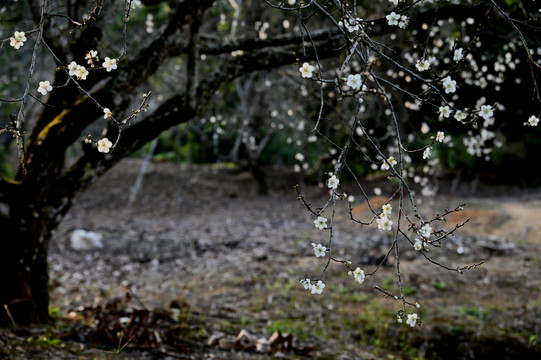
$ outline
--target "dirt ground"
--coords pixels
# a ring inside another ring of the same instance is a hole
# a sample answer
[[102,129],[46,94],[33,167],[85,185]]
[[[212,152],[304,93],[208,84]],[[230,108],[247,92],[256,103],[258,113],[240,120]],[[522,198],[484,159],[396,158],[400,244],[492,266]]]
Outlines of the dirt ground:
[[[395,321],[402,304],[374,289],[375,285],[394,295],[398,290],[394,252],[379,270],[361,285],[355,283],[343,265],[332,263],[324,276],[326,287],[322,295],[310,295],[298,281],[304,278],[318,278],[326,261],[313,255],[311,242],[328,244],[328,232],[315,229],[312,216],[304,209],[292,188],[296,177],[283,174],[269,174],[273,189],[268,196],[256,196],[256,185],[247,174],[220,167],[181,166],[170,163],[152,163],[134,202],[129,202],[131,190],[141,166],[141,160],[127,158],[80,198],[54,235],[49,254],[53,312],[60,325],[28,333],[0,334],[0,345],[10,339],[13,358],[41,358],[204,359],[383,359],[468,359],[541,358],[541,189],[527,189],[460,186],[456,193],[422,199],[422,212],[440,212],[466,203],[465,209],[432,227],[449,229],[469,218],[468,223],[443,243],[441,249],[431,249],[428,256],[451,268],[485,262],[480,266],[460,274],[431,264],[406,242],[401,242],[400,271],[407,300],[421,303],[420,309],[406,308],[421,315],[422,327],[410,328]],[[371,273],[392,242],[391,234],[372,227],[361,227],[350,222],[347,202],[338,202],[332,253]],[[70,233],[78,228],[103,234],[103,247],[77,252],[70,247]],[[316,205],[325,201],[325,188],[306,188],[307,200]],[[343,185],[344,190],[358,197],[356,215],[365,220],[370,218],[353,187]],[[134,335],[119,355],[112,352]]]

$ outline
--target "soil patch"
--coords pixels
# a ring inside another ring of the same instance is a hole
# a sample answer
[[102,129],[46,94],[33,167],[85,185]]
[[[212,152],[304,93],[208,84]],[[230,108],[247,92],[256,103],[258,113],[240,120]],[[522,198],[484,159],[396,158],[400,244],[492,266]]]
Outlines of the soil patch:
[[[310,295],[298,282],[303,278],[317,278],[326,262],[313,256],[311,242],[326,244],[327,233],[315,229],[312,216],[297,201],[289,173],[270,172],[270,182],[281,185],[267,196],[257,196],[257,184],[242,172],[212,166],[180,166],[169,163],[153,163],[133,204],[129,203],[131,189],[141,165],[141,160],[127,158],[80,198],[56,232],[50,250],[52,304],[65,328],[57,329],[56,336],[72,331],[74,335],[63,340],[64,350],[43,340],[45,328],[28,335],[0,333],[0,345],[23,339],[19,357],[32,353],[30,344],[47,343],[47,351],[59,358],[69,358],[66,349],[80,358],[106,358],[118,346],[119,334],[135,323],[140,331],[124,331],[122,345],[135,333],[129,344],[116,356],[128,358],[245,359],[287,358],[352,359],[386,358],[390,353],[399,358],[437,358],[440,353],[458,359],[503,358],[503,353],[529,357],[541,353],[541,223],[538,218],[541,207],[541,193],[536,190],[507,192],[462,193],[423,199],[422,210],[441,212],[465,203],[465,210],[448,216],[448,222],[437,225],[448,229],[469,219],[443,246],[428,253],[434,260],[452,268],[485,261],[483,265],[460,274],[430,264],[412,248],[402,252],[400,266],[408,300],[421,303],[420,314],[424,326],[412,329],[395,322],[401,303],[383,295],[374,286],[394,294],[398,291],[394,256],[390,256],[374,276],[369,276],[361,287],[352,281],[344,267],[333,263],[325,275],[326,289],[321,296]],[[360,227],[349,221],[349,207],[342,201],[337,216],[332,248],[336,257],[348,259],[368,272],[374,271],[394,239],[373,227]],[[75,228],[102,233],[103,248],[75,252],[70,246],[69,236]],[[311,186],[304,191],[311,203],[324,202],[325,190]],[[355,214],[373,216],[360,200],[355,206]],[[273,348],[270,344],[272,337],[279,343]]]

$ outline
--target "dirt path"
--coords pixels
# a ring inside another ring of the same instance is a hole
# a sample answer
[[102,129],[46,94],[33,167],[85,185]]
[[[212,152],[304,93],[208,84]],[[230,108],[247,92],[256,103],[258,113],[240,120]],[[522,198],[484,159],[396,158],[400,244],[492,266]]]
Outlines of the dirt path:
[[[429,252],[433,258],[452,267],[485,261],[484,265],[462,275],[430,265],[413,249],[402,252],[401,271],[408,299],[422,303],[419,310],[424,326],[412,330],[395,323],[400,303],[372,289],[376,284],[391,292],[397,291],[393,258],[360,287],[347,277],[344,266],[332,265],[325,277],[326,287],[323,295],[311,296],[298,284],[301,278],[318,276],[325,262],[313,256],[310,243],[326,241],[290,188],[274,191],[267,197],[254,196],[256,186],[247,175],[210,167],[177,167],[167,163],[153,163],[135,203],[128,207],[130,190],[140,166],[140,160],[129,159],[123,162],[81,198],[57,231],[50,252],[52,303],[64,317],[81,318],[84,313],[128,292],[135,296],[126,306],[150,310],[163,309],[178,317],[176,327],[170,324],[165,333],[184,341],[185,353],[164,343],[151,353],[156,358],[179,358],[258,359],[273,358],[277,351],[287,358],[353,359],[379,358],[391,353],[403,358],[449,353],[452,359],[501,355],[502,351],[523,356],[539,350],[541,335],[541,224],[539,217],[541,194],[538,190],[499,193],[493,189],[490,196],[442,197],[424,200],[424,208],[452,208],[463,202],[468,204],[465,210],[450,217],[448,227],[470,218],[468,225],[442,248]],[[333,241],[336,256],[347,258],[368,271],[375,269],[374,261],[391,245],[392,239],[381,231],[349,225],[346,207],[337,216],[338,225]],[[79,228],[102,233],[104,248],[87,251],[71,250],[69,234]],[[268,340],[275,331],[293,334],[293,344],[280,337],[278,350],[256,352],[250,342]],[[227,344],[227,335],[236,336],[242,329],[249,333],[243,346]],[[310,188],[307,193],[311,200],[322,199],[322,189]],[[137,350],[130,350],[131,344],[123,352],[135,358],[146,358]],[[289,183],[282,175],[275,181]]]

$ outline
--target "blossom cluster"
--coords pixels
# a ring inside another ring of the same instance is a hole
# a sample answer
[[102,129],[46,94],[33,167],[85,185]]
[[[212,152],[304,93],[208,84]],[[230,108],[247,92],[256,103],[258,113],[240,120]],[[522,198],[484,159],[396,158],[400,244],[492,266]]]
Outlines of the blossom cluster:
[[421,237],[419,238],[415,238],[414,248],[418,251],[425,249],[426,242],[430,237],[432,235],[433,229],[430,225],[431,224],[425,223],[417,232],[417,234]]
[[393,221],[389,219],[390,215],[391,217],[392,207],[390,204],[386,204],[382,206],[382,212],[378,217],[376,220],[378,227],[378,229],[386,231],[390,231],[392,229]]
[[428,70],[430,67],[430,65],[436,61],[436,58],[433,56],[429,56],[428,59],[422,58],[417,61],[415,65],[418,71],[421,72]]
[[387,24],[390,26],[397,26],[400,28],[405,29],[409,22],[409,18],[405,15],[400,15],[396,13],[394,11],[392,12],[386,16]]
[[[415,327],[419,321],[419,316],[415,313],[411,314],[409,314],[407,315],[406,324],[412,327]],[[398,314],[397,317],[397,321],[398,323],[402,323],[403,322],[404,314]]]
[[362,23],[362,19],[358,18],[355,18],[351,16],[348,16],[338,22],[338,26],[345,29],[350,33],[358,33],[363,31]]
[[313,294],[321,294],[324,288],[325,288],[325,284],[320,280],[319,279],[316,283],[312,283],[310,279],[306,278],[308,279],[305,279],[301,280],[301,283],[305,289],[310,291],[312,295]]
[[75,61],[73,61],[68,65],[69,75],[72,76],[76,76],[78,80],[86,80],[89,73],[87,69],[83,66],[82,65],[78,65]]
[[89,50],[85,56],[85,60],[87,60],[87,64],[91,65],[91,67],[93,67],[95,66],[95,62],[99,61],[98,52],[95,50]]
[[363,283],[365,279],[365,275],[364,270],[363,270],[358,267],[353,271],[349,271],[348,274],[349,276],[353,276],[355,281],[361,284]]

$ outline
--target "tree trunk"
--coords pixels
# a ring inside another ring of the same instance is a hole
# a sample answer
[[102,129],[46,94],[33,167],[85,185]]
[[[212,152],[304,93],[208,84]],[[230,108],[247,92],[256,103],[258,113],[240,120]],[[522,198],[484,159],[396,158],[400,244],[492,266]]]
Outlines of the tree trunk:
[[47,248],[51,235],[52,221],[34,211],[33,213],[26,205],[24,211],[11,207],[8,216],[0,216],[0,237],[1,241],[0,262],[0,271],[2,282],[0,293],[0,326],[12,325],[25,325],[33,323],[46,323],[51,321],[48,311],[49,304],[48,283]]

